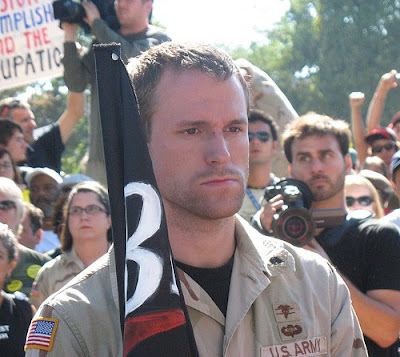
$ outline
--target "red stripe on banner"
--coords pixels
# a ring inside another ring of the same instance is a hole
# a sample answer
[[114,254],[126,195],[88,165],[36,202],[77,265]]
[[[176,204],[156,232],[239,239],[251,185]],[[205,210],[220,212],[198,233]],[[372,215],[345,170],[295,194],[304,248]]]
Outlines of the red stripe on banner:
[[161,311],[163,312],[150,313],[126,319],[124,333],[124,357],[138,344],[142,341],[154,335],[173,329],[186,323],[184,313],[182,309],[173,309],[175,310]]

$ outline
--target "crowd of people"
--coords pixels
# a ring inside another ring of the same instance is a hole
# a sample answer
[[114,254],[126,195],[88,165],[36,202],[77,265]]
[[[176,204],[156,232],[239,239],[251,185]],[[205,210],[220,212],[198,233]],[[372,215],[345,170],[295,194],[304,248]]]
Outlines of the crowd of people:
[[[349,94],[351,127],[347,122],[311,112],[297,118],[282,129],[268,113],[248,106],[250,93],[245,78],[230,57],[213,46],[175,43],[160,29],[150,24],[152,0],[115,0],[115,8],[120,27],[112,30],[102,18],[94,2],[82,3],[95,43],[121,42],[122,61],[137,57],[137,61],[128,67],[142,113],[150,153],[164,205],[171,245],[200,356],[278,356],[303,355],[360,356],[400,356],[400,112],[395,113],[387,127],[382,126],[385,98],[390,90],[397,87],[396,70],[382,74],[364,121],[361,109],[365,99],[362,92]],[[120,327],[118,304],[115,298],[115,266],[111,232],[111,216],[103,156],[92,47],[82,50],[76,43],[78,25],[63,22],[61,26],[65,33],[64,54],[65,82],[69,90],[67,107],[59,119],[37,138],[34,133],[37,126],[30,104],[16,98],[0,99],[0,351],[12,356],[60,356],[122,356],[123,345]],[[77,174],[62,172],[61,161],[64,146],[84,112],[84,89],[91,85],[90,148],[87,171]],[[272,164],[281,144],[288,163],[287,176],[277,178]],[[302,215],[285,216],[282,212],[299,206],[311,215],[307,222]],[[39,343],[37,328],[47,328],[49,339]],[[280,191],[272,197],[265,196],[266,188],[279,187]],[[298,248],[280,239],[283,231]],[[311,238],[304,242],[302,236],[311,232]]]

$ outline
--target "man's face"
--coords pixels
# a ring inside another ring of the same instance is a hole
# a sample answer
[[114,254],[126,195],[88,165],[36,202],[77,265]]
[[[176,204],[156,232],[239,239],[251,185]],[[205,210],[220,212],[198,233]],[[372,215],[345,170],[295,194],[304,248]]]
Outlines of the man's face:
[[351,160],[348,154],[345,159],[341,153],[338,142],[333,135],[318,136],[312,135],[301,140],[295,139],[292,145],[293,162],[289,166],[289,171],[292,177],[300,180],[306,183],[310,188],[313,194],[313,201],[322,201],[327,200],[337,195],[343,195],[343,191],[345,174],[351,169]]
[[15,130],[13,134],[9,140],[6,147],[10,153],[13,159],[16,163],[22,162],[26,160],[26,153],[28,146],[28,145],[24,139],[24,135],[18,130]]
[[34,119],[34,116],[31,110],[24,108],[16,108],[12,110],[12,115],[13,121],[20,125],[23,131],[25,141],[28,143],[32,143],[34,140],[33,135],[33,131],[37,126],[37,125]]
[[[271,129],[269,125],[261,121],[257,121],[253,122],[249,122],[248,127],[249,127],[248,132],[254,134],[253,139],[249,139],[249,155],[250,171],[252,166],[253,165],[261,165],[272,161],[273,157],[276,153],[278,144],[277,141],[273,140]],[[268,138],[268,140],[264,141],[261,139],[257,133],[261,133],[261,138]],[[267,135],[263,134],[267,132]]]
[[371,143],[371,148],[372,154],[381,158],[389,168],[390,165],[392,156],[393,156],[396,151],[396,147],[395,143],[391,140],[387,139],[377,139]]
[[40,228],[37,232],[33,233],[30,215],[26,213],[22,222],[23,229],[22,232],[19,237],[19,243],[29,248],[34,249],[36,245],[40,242]]
[[43,210],[44,216],[48,218],[52,216],[53,212],[53,205],[57,200],[59,193],[58,183],[50,177],[46,175],[41,174],[34,177],[31,182],[30,189],[30,199],[33,204]]
[[188,70],[178,73],[167,71],[163,74],[156,90],[156,106],[152,121],[152,128],[149,148],[157,181],[167,212],[183,213],[207,219],[217,219],[231,216],[239,210],[242,204],[248,172],[247,106],[243,90],[238,79],[234,76],[224,81],[218,81],[196,70]]
[[16,233],[18,229],[19,222],[18,215],[15,202],[10,204],[10,202],[14,202],[8,198],[4,193],[0,191],[0,202],[5,203],[1,205],[0,214],[0,223],[3,223],[8,225],[8,227]]
[[148,18],[153,3],[149,0],[145,1],[139,0],[116,0],[114,4],[117,16],[121,27],[130,27],[135,28],[135,25],[143,23],[143,19]]

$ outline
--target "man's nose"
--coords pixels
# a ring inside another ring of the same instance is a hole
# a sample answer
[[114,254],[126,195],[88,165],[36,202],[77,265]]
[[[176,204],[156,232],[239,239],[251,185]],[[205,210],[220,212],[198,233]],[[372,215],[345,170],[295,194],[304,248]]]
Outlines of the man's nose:
[[30,127],[34,129],[35,127],[36,129],[37,125],[34,119],[31,119],[30,122]]
[[323,166],[321,160],[317,158],[312,158],[311,161],[311,171],[313,172],[317,172],[321,171]]
[[206,144],[207,145],[206,152],[206,162],[209,164],[223,164],[229,161],[231,156],[229,151],[228,144],[225,137],[224,137],[223,133],[212,133],[209,139]]

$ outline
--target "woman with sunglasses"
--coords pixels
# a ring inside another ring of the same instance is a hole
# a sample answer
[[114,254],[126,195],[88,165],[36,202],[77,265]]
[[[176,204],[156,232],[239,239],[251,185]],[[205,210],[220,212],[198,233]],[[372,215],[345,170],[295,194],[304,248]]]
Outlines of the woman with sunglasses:
[[62,254],[44,265],[39,271],[32,288],[31,295],[31,302],[37,307],[50,295],[58,290],[88,266],[107,252],[110,244],[110,231],[111,223],[110,210],[107,192],[102,185],[97,182],[93,181],[80,183],[73,188],[69,195],[64,208],[65,227],[61,235],[61,244]]
[[370,211],[375,218],[380,218],[384,216],[384,211],[377,191],[373,185],[369,180],[362,176],[358,174],[352,174],[350,175],[346,175],[345,180],[345,189],[346,205],[349,210],[365,210]]

